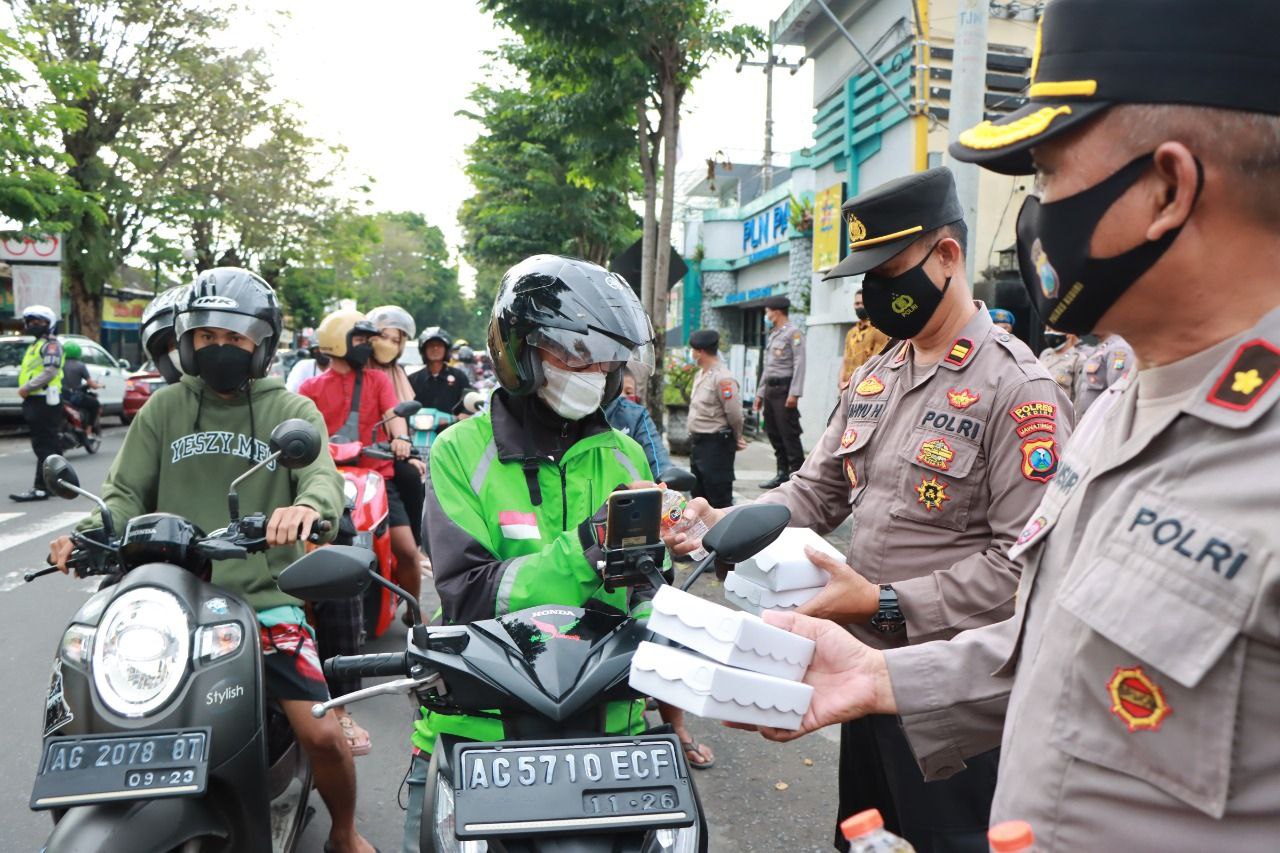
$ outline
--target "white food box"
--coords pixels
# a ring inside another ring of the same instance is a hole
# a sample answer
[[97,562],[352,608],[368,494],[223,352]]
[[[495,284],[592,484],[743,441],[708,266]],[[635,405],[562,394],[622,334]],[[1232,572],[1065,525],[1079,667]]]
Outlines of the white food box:
[[774,592],[823,587],[831,576],[823,569],[815,565],[805,556],[804,547],[808,545],[835,558],[843,563],[846,559],[838,550],[817,533],[807,528],[785,528],[777,539],[750,559],[735,566],[735,572]]
[[813,656],[815,645],[812,640],[767,624],[758,616],[716,604],[670,586],[662,586],[653,599],[653,610],[647,625],[653,632],[721,663],[759,673],[797,681],[802,678]]
[[771,590],[747,577],[740,575],[736,570],[730,572],[724,581],[725,597],[728,602],[748,612],[758,616],[765,610],[793,610],[815,597],[825,588],[823,586],[778,592]]
[[705,718],[792,730],[799,728],[812,698],[813,688],[809,685],[722,665],[694,653],[642,641],[633,656],[629,681],[631,687],[641,693]]

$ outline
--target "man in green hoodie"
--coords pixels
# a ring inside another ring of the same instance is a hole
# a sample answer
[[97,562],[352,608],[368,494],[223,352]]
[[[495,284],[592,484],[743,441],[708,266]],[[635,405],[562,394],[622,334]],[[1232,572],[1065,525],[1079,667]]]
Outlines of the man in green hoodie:
[[[209,532],[230,522],[224,496],[233,479],[269,454],[267,439],[273,426],[289,418],[305,418],[323,434],[325,423],[311,401],[287,391],[279,378],[265,378],[280,335],[283,319],[273,290],[258,276],[238,268],[216,268],[200,274],[176,317],[175,328],[183,376],[179,383],[160,390],[134,420],[103,487],[103,496],[114,517],[122,521],[152,511],[176,512]],[[247,601],[258,612],[266,696],[278,701],[311,761],[316,785],[333,821],[326,851],[373,851],[355,829],[355,766],[334,713],[316,721],[310,714],[312,703],[329,699],[313,638],[298,600],[279,590],[275,577],[304,553],[304,541],[318,521],[326,518],[335,530],[343,507],[343,484],[328,454],[322,454],[311,464],[299,470],[266,472],[246,480],[239,489],[241,507],[269,514],[267,552],[214,564],[213,582]],[[52,560],[64,571],[73,543],[64,535],[50,545]],[[96,513],[79,524],[81,530],[101,525]]]

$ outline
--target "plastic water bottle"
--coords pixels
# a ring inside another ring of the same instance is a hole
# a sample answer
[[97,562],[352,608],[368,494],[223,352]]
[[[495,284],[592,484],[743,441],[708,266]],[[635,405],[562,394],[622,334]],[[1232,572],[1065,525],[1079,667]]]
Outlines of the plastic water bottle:
[[1031,825],[1025,821],[1015,820],[1000,822],[989,829],[988,834],[990,849],[994,853],[1034,853],[1034,836]]
[[850,843],[850,853],[915,853],[914,848],[905,840],[885,830],[883,818],[877,809],[870,809],[851,816],[841,823],[840,828],[845,837]]
[[[665,489],[663,493],[663,514],[661,524],[663,531],[682,532],[692,538],[701,539],[709,530],[701,518],[691,522],[684,518],[683,514],[688,504],[688,499],[681,493],[672,489]],[[704,548],[700,547],[687,556],[698,562],[709,554]]]

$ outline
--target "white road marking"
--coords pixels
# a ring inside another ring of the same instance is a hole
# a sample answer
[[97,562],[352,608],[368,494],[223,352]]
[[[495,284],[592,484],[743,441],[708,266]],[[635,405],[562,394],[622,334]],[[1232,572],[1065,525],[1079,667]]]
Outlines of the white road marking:
[[83,510],[57,513],[24,526],[14,531],[0,534],[0,553],[34,538],[51,533],[73,524],[84,518],[86,514]]
[[11,519],[21,517],[27,513],[21,512],[8,512],[6,513],[0,512],[0,523],[11,520]]

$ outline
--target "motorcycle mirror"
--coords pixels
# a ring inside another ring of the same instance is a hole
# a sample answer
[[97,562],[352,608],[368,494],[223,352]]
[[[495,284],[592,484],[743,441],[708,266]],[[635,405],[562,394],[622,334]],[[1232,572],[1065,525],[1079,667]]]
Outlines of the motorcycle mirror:
[[422,408],[422,404],[415,400],[408,400],[397,404],[393,409],[393,413],[399,417],[406,418],[415,414]]
[[271,432],[269,446],[273,453],[279,453],[278,462],[286,468],[293,469],[304,467],[312,463],[318,456],[322,445],[320,433],[310,422],[299,418],[284,420]]
[[786,527],[791,517],[790,510],[785,506],[773,504],[756,504],[734,510],[713,526],[703,538],[703,547],[709,551],[714,552],[719,560],[730,563],[744,562],[775,540]]
[[689,470],[673,466],[659,473],[657,480],[669,488],[684,492],[692,491],[696,484],[696,478]]
[[68,461],[60,455],[55,454],[47,457],[43,465],[42,474],[46,490],[64,499],[74,499],[80,494],[66,486],[80,486],[77,473]]
[[371,572],[376,570],[376,558],[370,549],[356,546],[331,545],[310,552],[286,568],[280,575],[277,582],[281,590],[302,599],[317,601],[347,599],[361,595],[371,582]]

